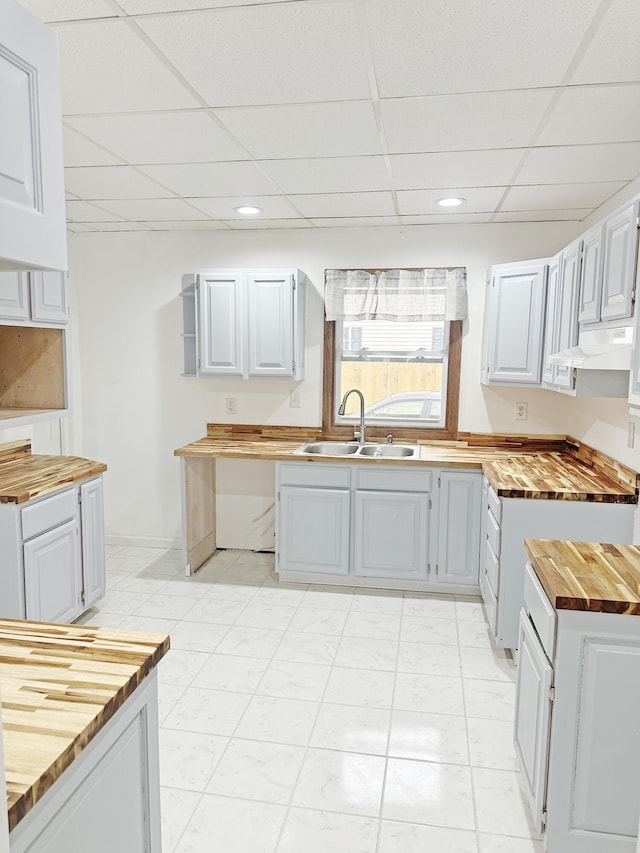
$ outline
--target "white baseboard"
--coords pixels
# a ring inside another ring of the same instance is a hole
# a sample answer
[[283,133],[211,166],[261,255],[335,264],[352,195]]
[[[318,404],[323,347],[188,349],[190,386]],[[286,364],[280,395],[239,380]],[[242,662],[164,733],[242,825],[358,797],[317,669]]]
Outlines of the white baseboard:
[[182,546],[182,541],[178,538],[143,537],[112,535],[105,535],[105,543],[108,545],[127,546],[150,547],[169,549],[180,549]]

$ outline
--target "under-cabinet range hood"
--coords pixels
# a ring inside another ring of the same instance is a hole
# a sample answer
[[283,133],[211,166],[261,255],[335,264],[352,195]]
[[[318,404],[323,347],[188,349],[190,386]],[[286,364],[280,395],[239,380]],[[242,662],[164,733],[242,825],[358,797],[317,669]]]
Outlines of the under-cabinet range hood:
[[633,327],[626,326],[610,329],[584,330],[580,332],[577,346],[553,354],[548,357],[548,361],[552,364],[583,370],[596,370],[627,371],[631,370],[631,356],[633,336]]

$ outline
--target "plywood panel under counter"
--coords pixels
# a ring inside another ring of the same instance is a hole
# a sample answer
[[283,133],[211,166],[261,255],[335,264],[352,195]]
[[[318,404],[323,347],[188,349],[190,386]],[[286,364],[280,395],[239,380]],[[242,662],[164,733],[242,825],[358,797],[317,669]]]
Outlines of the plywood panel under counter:
[[32,327],[0,325],[0,419],[51,410],[64,410],[66,406],[65,363],[65,330],[56,328]]

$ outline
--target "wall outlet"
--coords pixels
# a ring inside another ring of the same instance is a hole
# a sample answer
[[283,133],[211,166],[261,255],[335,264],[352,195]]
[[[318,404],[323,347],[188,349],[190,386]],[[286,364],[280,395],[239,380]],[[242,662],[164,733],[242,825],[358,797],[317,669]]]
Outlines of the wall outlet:
[[528,404],[525,402],[516,402],[514,405],[514,420],[519,421],[526,421],[528,416]]
[[231,415],[237,414],[237,397],[226,397],[225,400],[225,408],[226,414]]
[[301,402],[300,391],[297,387],[296,389],[292,390],[290,394],[290,408],[301,408]]
[[634,448],[635,440],[635,422],[628,422],[627,439],[627,447]]

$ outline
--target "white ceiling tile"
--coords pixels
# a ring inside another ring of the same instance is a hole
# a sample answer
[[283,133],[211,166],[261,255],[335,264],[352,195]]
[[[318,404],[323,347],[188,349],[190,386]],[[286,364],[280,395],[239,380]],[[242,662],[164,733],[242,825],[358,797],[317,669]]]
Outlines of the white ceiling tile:
[[324,3],[298,2],[242,6],[191,14],[138,19],[139,25],[211,106],[249,105],[366,98],[371,94],[361,48],[355,12],[352,3]]
[[539,148],[530,149],[523,167],[518,175],[516,184],[538,184],[625,181],[631,180],[640,173],[640,142],[630,143]]
[[422,215],[437,214],[441,216],[450,215],[437,205],[437,199],[449,196],[457,196],[467,199],[458,212],[467,213],[487,212],[495,210],[506,188],[498,186],[491,187],[471,188],[467,187],[430,190],[398,191],[397,195],[399,208],[401,215]]
[[550,221],[580,221],[592,212],[592,208],[561,210],[539,210],[517,211],[499,211],[493,215],[493,222],[527,222]]
[[100,207],[84,201],[78,201],[72,200],[66,202],[66,212],[67,218],[73,222],[89,222],[118,221],[121,217]]
[[67,223],[66,230],[74,233],[95,232],[97,228],[81,223]]
[[190,230],[194,231],[199,230],[229,230],[225,223],[211,220],[182,220],[180,221],[152,221],[143,223],[154,231],[181,231]]
[[261,165],[285,193],[317,193],[359,191],[373,191],[390,189],[390,181],[383,156],[362,157],[324,158],[262,161]]
[[225,223],[235,230],[260,230],[277,229],[308,228],[313,227],[309,220],[301,219],[282,219],[264,220],[252,219],[251,221],[247,220],[242,221],[236,220],[230,220]]
[[544,186],[517,186],[510,189],[501,209],[507,211],[544,210],[579,208],[596,208],[625,185],[621,182],[604,183],[560,184]]
[[493,215],[492,211],[485,213],[438,214],[427,215],[401,216],[402,225],[430,225],[453,224],[466,224],[487,223],[491,222]]
[[283,196],[232,196],[220,198],[187,198],[190,203],[208,215],[220,220],[247,220],[247,217],[235,212],[234,208],[245,205],[251,205],[260,207],[262,211],[258,217],[251,217],[250,221],[261,219],[286,219],[299,216]]
[[381,97],[387,97],[554,86],[561,82],[601,0],[538,0],[534,3],[487,2],[483,0],[369,0],[365,5],[377,79]]
[[159,186],[152,180],[131,167],[121,166],[78,167],[65,169],[65,186],[73,193],[84,200],[134,198],[163,198],[172,195],[166,190]]
[[332,217],[322,218],[314,218],[312,221],[314,226],[319,228],[342,227],[367,227],[390,226],[395,226],[400,224],[400,219],[396,216],[368,216],[364,217],[342,217],[336,218]]
[[412,189],[446,187],[471,187],[504,185],[509,183],[526,149],[503,149],[494,150],[398,155],[392,155],[390,159],[395,189]]
[[374,112],[370,101],[348,102],[324,104],[308,104],[217,110],[216,114],[240,142],[258,159],[327,157],[378,154],[382,153]]
[[[129,14],[137,14],[209,9],[211,8],[248,5],[248,0],[118,0],[120,6]],[[282,0],[250,0],[250,4],[282,2]]]
[[302,213],[306,218],[329,217],[354,217],[365,216],[394,215],[393,200],[390,192],[372,192],[365,193],[324,194],[308,195],[290,195],[290,200]]
[[613,0],[593,39],[587,48],[584,55],[571,79],[572,83],[640,81],[640,4],[634,0]]
[[142,167],[145,173],[182,196],[201,197],[245,195],[279,193],[278,187],[268,178],[261,171],[252,161],[237,162],[148,166]]
[[524,147],[528,145],[552,98],[552,90],[480,93],[472,95],[455,95],[382,101],[380,106],[390,153],[435,152]]
[[144,231],[148,231],[150,230],[144,223],[123,221],[121,222],[109,222],[91,223],[94,230],[102,232]]
[[117,13],[112,5],[106,0],[20,0],[20,4],[46,23],[92,18],[115,17]]
[[65,166],[85,166],[116,165],[120,164],[120,159],[102,150],[99,146],[85,138],[71,128],[63,125],[63,142],[64,162]]
[[179,199],[142,199],[136,200],[129,199],[104,202],[103,207],[126,219],[140,221],[159,221],[203,219],[203,213],[196,210],[185,202]]
[[63,114],[82,114],[195,107],[200,105],[180,82],[124,20],[114,20],[62,25],[56,28],[61,60],[61,86]]
[[640,140],[640,85],[603,86],[571,87],[563,90],[553,111],[536,142],[537,145],[560,145],[634,141]]
[[69,123],[128,162],[134,164],[179,163],[235,160],[246,159],[247,155],[205,110],[172,112],[134,113],[104,116],[88,116],[69,119]]

